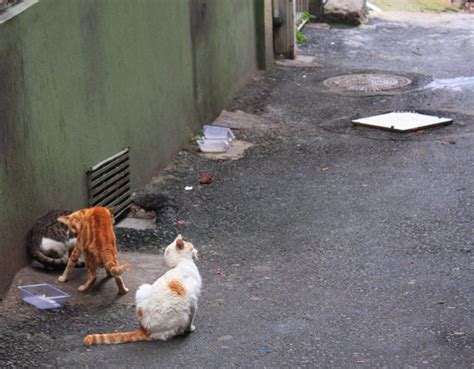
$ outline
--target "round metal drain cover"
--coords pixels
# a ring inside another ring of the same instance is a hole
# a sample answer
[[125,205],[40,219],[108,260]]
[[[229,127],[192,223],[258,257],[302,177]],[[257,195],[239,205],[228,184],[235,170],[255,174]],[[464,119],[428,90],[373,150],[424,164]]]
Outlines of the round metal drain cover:
[[393,90],[401,88],[411,84],[411,80],[403,76],[384,74],[353,74],[349,75],[344,75],[330,78],[324,81],[325,85],[330,88],[342,91],[358,92],[363,93],[374,93]]

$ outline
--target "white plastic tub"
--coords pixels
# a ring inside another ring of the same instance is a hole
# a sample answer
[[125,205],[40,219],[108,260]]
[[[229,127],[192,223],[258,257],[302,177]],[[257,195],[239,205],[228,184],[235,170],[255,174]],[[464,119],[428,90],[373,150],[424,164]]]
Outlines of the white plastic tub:
[[231,129],[219,126],[205,125],[204,124],[203,131],[204,137],[207,139],[221,140],[225,140],[229,142],[233,141],[235,139],[235,135],[233,133]]
[[70,295],[63,291],[47,283],[41,284],[20,286],[18,287],[20,291],[22,299],[26,302],[40,309],[49,309],[58,308],[62,307]]
[[198,140],[197,142],[201,151],[207,153],[220,153],[227,152],[229,149],[231,145],[229,141],[225,140],[217,139],[201,139],[203,140]]

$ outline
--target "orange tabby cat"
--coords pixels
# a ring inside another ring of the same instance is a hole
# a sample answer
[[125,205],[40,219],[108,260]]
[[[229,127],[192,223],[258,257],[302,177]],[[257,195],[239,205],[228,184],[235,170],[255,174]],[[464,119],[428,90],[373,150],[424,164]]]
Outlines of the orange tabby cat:
[[128,269],[128,265],[123,265],[119,266],[117,258],[116,240],[113,228],[113,218],[111,213],[107,208],[101,207],[96,207],[92,208],[82,209],[65,216],[59,216],[58,221],[67,225],[70,230],[77,234],[77,244],[70,256],[65,270],[62,276],[57,279],[61,282],[66,282],[69,274],[82,254],[85,262],[88,273],[88,279],[86,283],[80,286],[78,290],[85,293],[94,283],[96,279],[96,269],[100,267],[105,267],[108,275],[114,277],[119,290],[119,294],[124,294],[128,292],[120,275]]

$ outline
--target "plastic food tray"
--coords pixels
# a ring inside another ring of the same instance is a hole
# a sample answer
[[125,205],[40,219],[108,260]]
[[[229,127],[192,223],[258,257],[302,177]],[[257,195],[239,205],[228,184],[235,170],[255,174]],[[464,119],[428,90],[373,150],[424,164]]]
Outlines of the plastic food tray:
[[228,151],[231,145],[230,144],[227,140],[213,139],[204,139],[198,141],[198,144],[202,152],[217,153],[222,153]]
[[63,291],[47,283],[41,284],[20,286],[18,287],[20,291],[22,299],[26,302],[40,309],[51,309],[58,308],[62,307],[70,295]]
[[231,141],[235,139],[235,135],[233,133],[231,129],[224,127],[208,125],[204,125],[203,130],[204,137],[207,139],[222,140]]

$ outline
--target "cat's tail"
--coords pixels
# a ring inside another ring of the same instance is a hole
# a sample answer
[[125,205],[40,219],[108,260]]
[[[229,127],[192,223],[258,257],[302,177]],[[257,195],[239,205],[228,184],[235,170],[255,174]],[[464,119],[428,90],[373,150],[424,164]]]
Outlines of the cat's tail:
[[89,335],[84,338],[83,342],[86,347],[89,347],[95,344],[99,345],[104,344],[116,344],[132,342],[141,341],[146,341],[150,340],[150,333],[144,328],[142,327],[133,332],[114,333],[108,334],[99,334]]
[[30,251],[30,254],[33,259],[38,261],[46,267],[49,267],[55,269],[64,269],[68,262],[62,259],[58,259],[52,258],[46,255],[40,250],[33,250],[35,251]]
[[124,272],[129,269],[130,264],[117,265],[115,262],[109,261],[105,263],[105,268],[110,271],[110,272],[114,277],[118,277],[119,276]]

